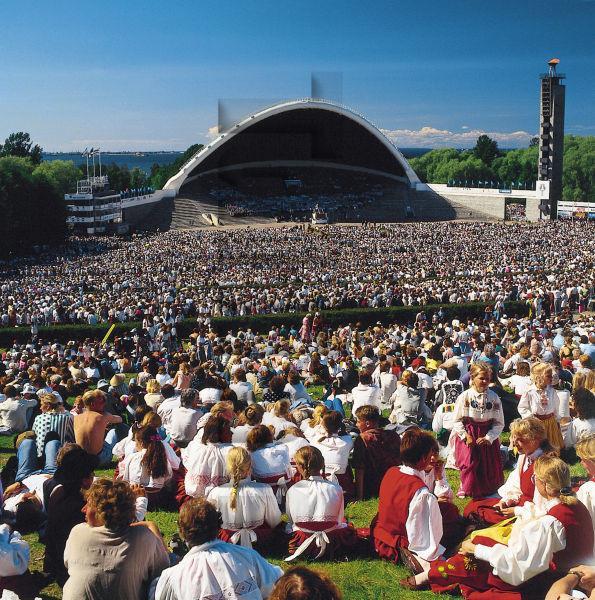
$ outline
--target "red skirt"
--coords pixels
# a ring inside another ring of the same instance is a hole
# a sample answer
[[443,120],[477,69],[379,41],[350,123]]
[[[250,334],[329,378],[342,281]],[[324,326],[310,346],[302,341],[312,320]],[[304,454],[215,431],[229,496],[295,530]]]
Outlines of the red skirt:
[[[360,542],[355,529],[350,523],[347,526],[327,532],[329,540],[324,553],[319,559],[332,560],[337,556],[352,555]],[[292,534],[289,540],[288,551],[292,556],[296,551],[312,534],[299,530],[295,530]],[[320,548],[313,542],[301,555],[299,559],[314,559],[318,555]],[[311,530],[317,530],[317,523],[306,524],[302,523],[301,526]],[[329,526],[325,524],[323,529]]]
[[[275,528],[271,528],[264,524],[253,529],[257,537],[257,541],[252,543],[252,547],[262,555],[279,555],[285,553],[287,546],[287,535],[284,530],[284,524],[281,524]],[[231,538],[237,531],[223,528],[219,530],[218,538],[228,543],[232,543]]]
[[494,507],[501,499],[499,498],[486,498],[482,499],[471,500],[464,508],[464,516],[478,522],[488,525],[495,525],[508,518],[497,511]]
[[459,544],[464,538],[466,526],[466,522],[461,516],[457,507],[453,503],[446,501],[439,501],[438,503],[442,517],[443,525],[443,535],[441,539],[441,543],[447,550],[453,548]]
[[[475,498],[480,498],[492,495],[504,482],[502,459],[500,451],[500,443],[498,439],[491,444],[481,445],[474,444],[469,446],[457,436],[455,436],[455,452],[456,464],[460,471],[461,481],[461,488],[466,495]],[[463,421],[467,434],[471,436],[474,442],[480,437],[484,437],[491,427],[491,421],[483,422],[476,422],[466,417]]]

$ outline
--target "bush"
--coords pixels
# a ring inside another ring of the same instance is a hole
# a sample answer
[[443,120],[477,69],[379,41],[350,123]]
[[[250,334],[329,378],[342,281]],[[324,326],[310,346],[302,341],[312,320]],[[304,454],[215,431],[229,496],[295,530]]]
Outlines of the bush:
[[[422,308],[428,317],[439,310],[440,305],[448,319],[456,317],[463,319],[483,316],[486,303],[468,303],[464,304],[431,305],[425,306],[373,308],[359,308],[323,311],[324,325],[333,329],[346,324],[359,324],[364,327],[380,322],[385,325],[393,323],[413,323],[416,315]],[[219,317],[212,320],[213,329],[220,335],[239,328],[250,328],[254,332],[265,334],[273,327],[282,325],[299,327],[306,313],[279,313],[240,317]],[[94,326],[71,324],[46,327],[39,327],[39,338],[51,341],[67,342],[71,340],[81,341],[87,338],[102,340],[112,324],[106,323]],[[0,347],[10,347],[14,342],[23,343],[31,339],[30,327],[16,327],[14,328],[0,328]],[[527,315],[527,305],[523,302],[506,302],[506,312],[510,317]],[[177,325],[178,336],[185,339],[197,326],[195,319],[186,319]],[[117,323],[110,340],[132,329],[142,327],[140,322]]]

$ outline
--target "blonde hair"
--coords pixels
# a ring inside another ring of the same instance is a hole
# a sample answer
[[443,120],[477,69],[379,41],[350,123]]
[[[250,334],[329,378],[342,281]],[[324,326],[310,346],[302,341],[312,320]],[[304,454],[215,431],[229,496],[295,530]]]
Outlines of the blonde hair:
[[286,417],[289,415],[290,403],[289,399],[282,399],[275,402],[274,408],[274,412],[275,416],[280,417]]
[[328,412],[328,408],[322,404],[315,407],[313,411],[312,415],[307,424],[312,428],[316,426],[321,423],[323,416]]
[[542,421],[534,416],[522,419],[516,419],[510,423],[510,435],[513,442],[516,438],[520,438],[538,441],[540,442],[540,447],[544,453],[554,453],[555,449],[551,445],[548,440],[546,431]]
[[595,433],[592,433],[583,437],[577,442],[576,447],[576,453],[579,458],[584,460],[595,461]]
[[572,390],[573,392],[577,390],[586,388],[586,381],[587,377],[584,372],[578,372],[573,375],[572,384]]
[[563,461],[557,457],[546,455],[542,455],[534,462],[534,471],[535,477],[541,481],[545,486],[546,493],[551,497],[557,497],[562,503],[570,505],[578,502],[571,487],[571,479],[569,466]]
[[161,388],[161,386],[157,380],[155,379],[149,379],[146,383],[146,392],[149,393],[156,393],[160,392]]
[[585,388],[592,392],[593,393],[595,393],[595,370],[591,369],[586,373],[585,380]]
[[233,447],[228,453],[226,461],[226,465],[232,486],[229,505],[232,509],[236,510],[238,490],[240,481],[248,476],[251,470],[252,464],[250,453],[245,449],[241,447]]
[[149,411],[151,412],[146,413],[143,418],[141,422],[141,428],[150,427],[157,429],[162,426],[162,420],[160,416],[154,411]]
[[548,373],[553,377],[553,369],[550,364],[544,363],[538,363],[533,366],[531,373],[531,378],[533,382],[538,389],[544,389],[546,386],[546,377]]
[[178,371],[185,375],[189,374],[189,368],[188,363],[184,362],[181,362],[179,366]]
[[470,377],[472,382],[478,374],[486,374],[491,382],[492,376],[492,369],[490,365],[483,361],[479,361],[481,362],[476,362],[471,365],[470,370]]

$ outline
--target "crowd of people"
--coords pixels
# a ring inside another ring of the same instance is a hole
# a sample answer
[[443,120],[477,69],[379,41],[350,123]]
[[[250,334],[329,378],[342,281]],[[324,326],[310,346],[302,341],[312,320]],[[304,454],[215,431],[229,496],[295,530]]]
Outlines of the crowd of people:
[[590,223],[557,222],[540,224],[414,223],[371,227],[329,226],[314,232],[298,227],[185,231],[134,235],[130,239],[110,238],[72,239],[66,247],[34,256],[15,256],[0,263],[0,326],[29,326],[35,332],[39,326],[66,323],[142,322],[144,328],[165,325],[172,331],[178,321],[185,318],[248,315],[361,307],[409,306],[480,301],[489,302],[499,318],[507,300],[528,301],[537,317],[561,314],[566,309],[584,311],[593,307],[595,239]]
[[[306,316],[299,327],[276,327],[261,335],[244,329],[219,336],[201,321],[187,341],[154,340],[148,330],[103,344],[96,340],[63,344],[39,339],[6,349],[0,362],[0,434],[13,437],[16,453],[2,470],[1,585],[19,593],[31,582],[29,545],[21,536],[36,531],[45,546],[44,573],[63,587],[64,599],[127,598],[341,598],[341,593],[328,577],[301,566],[284,571],[267,560],[275,557],[289,567],[297,560],[348,560],[360,556],[404,564],[412,573],[399,584],[409,589],[456,590],[468,598],[568,598],[574,588],[595,597],[595,493],[591,479],[595,472],[595,319],[587,313],[543,310],[521,318],[491,313],[482,319],[445,319],[421,312],[415,323],[363,327],[349,323],[332,331],[324,326],[323,315]],[[345,517],[345,503],[377,498],[378,510],[368,527],[357,528]],[[178,513],[178,533],[168,545],[147,512],[157,509]],[[571,480],[569,466],[581,461],[588,476],[585,481]],[[460,486],[451,489],[445,468],[460,473]],[[96,470],[116,463],[113,477],[95,476]],[[577,267],[590,259],[577,253],[574,257]],[[493,276],[507,282],[502,264]]]

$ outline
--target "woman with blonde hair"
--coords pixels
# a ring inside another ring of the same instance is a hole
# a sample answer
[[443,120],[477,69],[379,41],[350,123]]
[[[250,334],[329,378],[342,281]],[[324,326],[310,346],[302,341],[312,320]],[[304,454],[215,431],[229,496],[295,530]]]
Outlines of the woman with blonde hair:
[[534,417],[523,419],[517,419],[510,424],[511,443],[516,447],[519,453],[516,468],[511,472],[506,481],[498,490],[498,497],[481,499],[472,501],[465,507],[464,516],[487,526],[499,523],[505,519],[516,515],[518,509],[528,502],[539,503],[541,497],[536,492],[533,474],[535,460],[544,454],[555,454],[555,450],[547,440],[545,428],[540,420]]
[[156,379],[149,379],[146,384],[146,393],[144,397],[145,403],[149,406],[154,410],[164,401],[164,397],[161,393],[161,387]]
[[325,431],[322,422],[323,416],[330,411],[325,405],[321,404],[314,408],[310,419],[304,419],[301,424],[300,427],[306,437],[310,442],[324,435]]
[[560,449],[564,447],[563,439],[559,423],[560,415],[559,398],[552,385],[554,372],[552,366],[547,363],[538,363],[532,368],[531,373],[532,384],[522,396],[518,405],[518,412],[523,419],[532,416],[539,418],[543,422],[548,440],[555,448]]
[[277,536],[282,534],[274,529],[281,523],[281,513],[271,486],[251,480],[252,462],[248,451],[240,447],[234,447],[228,453],[226,463],[230,481],[211,490],[206,498],[221,512],[222,524],[218,537],[224,541],[247,547],[255,547],[261,554],[268,553],[278,540]]
[[537,491],[542,497],[544,511],[535,511],[532,503],[528,503],[515,522],[507,545],[484,537],[478,532],[462,543],[460,553],[448,559],[432,562],[429,574],[415,577],[408,587],[418,589],[428,582],[433,592],[438,593],[460,589],[466,598],[544,598],[553,581],[573,566],[591,560],[594,538],[591,516],[583,504],[576,499],[571,488],[570,471],[568,465],[555,456],[542,455],[535,461],[534,476]]
[[504,481],[499,437],[504,428],[504,416],[501,402],[496,393],[489,388],[492,370],[486,362],[476,362],[470,368],[471,387],[460,395],[455,404],[453,420],[453,433],[455,444],[455,459],[461,475],[461,485],[457,494],[459,497],[470,496],[474,498],[483,498],[492,495]]
[[290,401],[287,399],[283,399],[275,401],[272,412],[268,412],[263,415],[262,423],[265,425],[274,427],[274,435],[277,436],[282,431],[287,428],[295,426],[295,423],[291,421],[290,410]]

